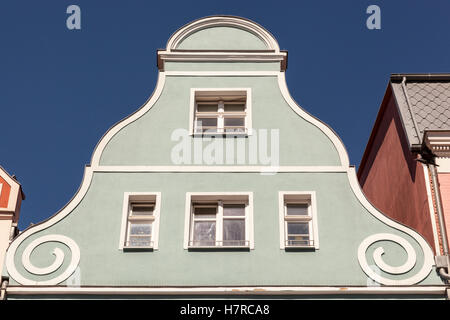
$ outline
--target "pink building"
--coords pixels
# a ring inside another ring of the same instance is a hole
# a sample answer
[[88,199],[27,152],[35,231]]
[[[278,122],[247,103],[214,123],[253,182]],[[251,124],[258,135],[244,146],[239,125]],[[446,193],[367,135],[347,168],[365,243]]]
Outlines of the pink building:
[[392,74],[358,171],[358,179],[366,195],[371,202],[389,216],[402,223],[415,229],[425,237],[437,256],[437,265],[448,266],[448,235],[450,231],[450,74]]
[[[22,199],[24,201],[25,196],[19,183],[14,176],[10,176],[0,165],[0,271],[3,267],[5,253],[11,241],[16,235],[18,231],[17,227]],[[4,294],[1,290],[0,294]]]

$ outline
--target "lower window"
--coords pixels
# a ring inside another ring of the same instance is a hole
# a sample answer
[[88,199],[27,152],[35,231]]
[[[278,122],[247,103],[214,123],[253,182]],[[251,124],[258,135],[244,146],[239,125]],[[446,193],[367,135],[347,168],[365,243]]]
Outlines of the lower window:
[[188,248],[250,248],[251,244],[251,215],[249,206],[250,200],[248,194],[226,194],[222,195],[202,194],[192,194],[189,200],[189,227]]
[[122,230],[120,249],[128,250],[139,249],[148,249],[152,250],[158,248],[158,233],[159,221],[160,193],[125,193],[124,202],[124,218]]
[[318,249],[317,225],[315,202],[315,192],[280,192],[280,244],[281,248],[314,248]]

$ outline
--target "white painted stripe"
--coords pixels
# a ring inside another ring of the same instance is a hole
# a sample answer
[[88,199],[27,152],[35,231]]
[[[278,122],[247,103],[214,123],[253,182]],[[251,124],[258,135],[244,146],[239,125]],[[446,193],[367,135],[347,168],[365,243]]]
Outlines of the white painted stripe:
[[290,172],[346,172],[349,170],[341,166],[284,166],[280,167],[260,166],[98,166],[93,168],[93,172],[218,172],[216,173],[225,172],[261,172],[268,173],[273,172],[277,173]]
[[58,287],[42,287],[8,286],[6,294],[13,295],[42,294],[109,294],[113,295],[120,294],[128,295],[133,294],[158,295],[176,295],[180,294],[195,295],[203,294],[212,295],[228,294],[229,295],[321,295],[334,294],[338,295],[355,294],[385,294],[399,295],[404,294],[408,295],[415,294],[438,295],[445,295],[446,286],[402,287],[383,286],[365,287],[340,287],[300,286],[296,287],[280,286],[265,286],[257,287],[253,286],[239,287]]
[[217,77],[224,76],[277,76],[281,73],[278,71],[166,71],[163,73],[167,76],[213,76]]

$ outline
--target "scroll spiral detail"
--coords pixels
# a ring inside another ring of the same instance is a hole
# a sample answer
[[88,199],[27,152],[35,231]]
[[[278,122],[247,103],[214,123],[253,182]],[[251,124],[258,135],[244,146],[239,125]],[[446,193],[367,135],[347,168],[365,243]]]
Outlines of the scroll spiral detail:
[[390,241],[398,244],[406,251],[407,259],[403,265],[399,266],[392,266],[388,264],[383,260],[384,248],[380,246],[373,251],[373,259],[375,264],[380,270],[393,275],[398,275],[406,273],[413,269],[417,261],[417,256],[415,250],[409,242],[400,236],[386,233],[378,233],[370,236],[363,240],[359,246],[358,251],[358,257],[359,263],[364,272],[372,279],[381,284],[388,285],[411,285],[419,282],[425,278],[429,274],[431,267],[425,262],[419,272],[410,278],[397,280],[384,277],[373,270],[368,264],[366,255],[368,248],[378,241]]
[[80,251],[78,245],[69,237],[61,235],[47,235],[36,239],[29,244],[25,249],[22,255],[22,263],[25,270],[32,274],[39,275],[48,275],[58,270],[64,264],[65,254],[60,248],[55,248],[52,252],[55,258],[52,264],[46,267],[37,267],[31,263],[30,258],[33,251],[39,246],[44,243],[51,242],[58,242],[64,244],[70,249],[71,255],[71,260],[66,269],[56,277],[48,280],[38,281],[31,280],[26,278],[19,273],[15,267],[14,260],[13,258],[17,247],[10,249],[14,249],[8,253],[6,264],[11,277],[22,285],[56,285],[70,277],[77,267],[80,260]]

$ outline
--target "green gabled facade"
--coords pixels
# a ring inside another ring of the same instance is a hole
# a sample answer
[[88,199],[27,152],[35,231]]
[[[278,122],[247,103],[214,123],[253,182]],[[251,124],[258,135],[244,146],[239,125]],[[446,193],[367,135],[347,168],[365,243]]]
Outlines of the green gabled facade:
[[[68,204],[51,218],[24,231],[10,244],[2,279],[7,280],[6,295],[8,299],[120,297],[139,298],[170,297],[265,297],[330,298],[445,298],[445,285],[436,273],[433,254],[427,242],[416,232],[389,219],[370,204],[362,193],[342,142],[329,127],[303,110],[290,96],[285,81],[287,56],[270,33],[252,21],[236,17],[214,16],[197,20],[181,28],[172,35],[165,50],[158,51],[159,79],[153,95],[140,109],[111,128],[97,145],[78,192]],[[149,216],[134,217],[135,203],[148,206]],[[212,132],[202,132],[207,123]]]

